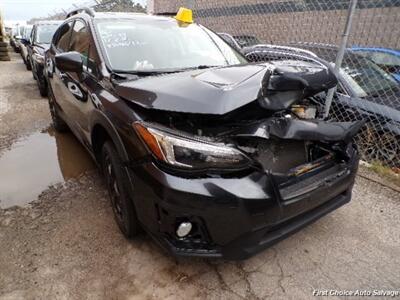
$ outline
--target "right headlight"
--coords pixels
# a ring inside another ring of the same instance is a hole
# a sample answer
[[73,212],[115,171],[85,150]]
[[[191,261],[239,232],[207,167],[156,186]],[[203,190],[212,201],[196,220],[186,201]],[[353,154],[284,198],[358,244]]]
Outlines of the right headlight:
[[136,131],[152,153],[154,157],[163,162],[178,168],[199,170],[202,169],[222,169],[237,170],[245,168],[251,164],[251,160],[240,151],[236,149],[223,144],[214,143],[188,136],[179,132],[174,132],[169,129],[165,130],[151,124],[139,122],[135,122],[133,125]]

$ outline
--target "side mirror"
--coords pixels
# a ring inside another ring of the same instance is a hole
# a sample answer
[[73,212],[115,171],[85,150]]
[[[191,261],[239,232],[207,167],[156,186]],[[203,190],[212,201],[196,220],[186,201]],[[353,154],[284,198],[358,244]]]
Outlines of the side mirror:
[[24,44],[26,46],[30,44],[30,41],[28,39],[22,38],[20,40],[22,44]]
[[58,69],[62,72],[74,72],[80,74],[82,73],[83,69],[83,63],[82,59],[81,54],[75,51],[71,52],[68,52],[55,55],[55,64]]

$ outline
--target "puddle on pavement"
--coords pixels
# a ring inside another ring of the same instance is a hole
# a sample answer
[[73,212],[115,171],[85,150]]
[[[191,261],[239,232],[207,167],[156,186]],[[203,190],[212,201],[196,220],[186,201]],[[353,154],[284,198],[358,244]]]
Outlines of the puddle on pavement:
[[61,183],[71,178],[75,178],[86,171],[96,168],[90,156],[74,136],[70,133],[59,134],[50,128],[43,131],[35,133],[14,143],[11,148],[0,156],[0,208],[6,208],[16,205],[21,206],[33,201],[45,190],[50,186],[57,183]]

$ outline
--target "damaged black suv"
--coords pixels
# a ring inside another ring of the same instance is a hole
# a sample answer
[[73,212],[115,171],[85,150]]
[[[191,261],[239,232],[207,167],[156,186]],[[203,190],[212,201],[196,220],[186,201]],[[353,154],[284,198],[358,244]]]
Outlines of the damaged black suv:
[[244,259],[286,237],[349,201],[359,160],[357,150],[352,141],[363,122],[336,123],[319,120],[314,101],[318,94],[336,85],[337,80],[329,65],[322,61],[310,63],[298,61],[251,64],[213,32],[198,24],[182,22],[174,18],[141,14],[99,13],[86,9],[73,12],[58,29],[46,54],[46,73],[49,91],[49,104],[54,126],[58,131],[70,128],[92,155],[103,171],[116,221],[125,237],[133,237],[143,228],[164,248],[177,255]]

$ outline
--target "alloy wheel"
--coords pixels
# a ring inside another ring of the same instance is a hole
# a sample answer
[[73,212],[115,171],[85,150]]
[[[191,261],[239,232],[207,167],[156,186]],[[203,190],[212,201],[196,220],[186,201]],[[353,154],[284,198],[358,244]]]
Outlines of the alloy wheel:
[[118,185],[118,184],[114,168],[112,164],[110,156],[107,153],[104,160],[104,173],[109,194],[111,201],[113,211],[119,222],[123,223],[123,213],[121,195]]

